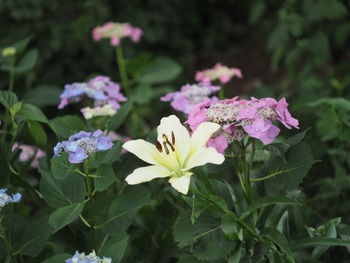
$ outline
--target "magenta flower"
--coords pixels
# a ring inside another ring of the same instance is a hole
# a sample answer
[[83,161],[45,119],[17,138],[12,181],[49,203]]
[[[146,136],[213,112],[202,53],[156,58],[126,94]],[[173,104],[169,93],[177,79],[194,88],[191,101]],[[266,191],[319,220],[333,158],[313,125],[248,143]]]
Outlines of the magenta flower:
[[35,168],[37,168],[39,165],[39,159],[45,157],[45,155],[46,155],[44,151],[40,149],[35,146],[31,145],[20,144],[16,142],[17,143],[14,143],[12,147],[12,151],[13,151],[20,148],[21,152],[19,155],[19,160],[20,162],[24,162],[28,161],[32,159],[31,166]]
[[210,146],[215,148],[218,152],[223,153],[230,143],[243,139],[245,135],[258,139],[265,144],[273,142],[280,132],[280,129],[273,124],[273,121],[278,121],[288,128],[298,128],[299,123],[298,120],[292,117],[287,108],[288,104],[284,98],[277,102],[274,98],[263,98],[261,99],[251,98],[251,100],[239,100],[237,96],[231,99],[218,101],[213,103],[208,99],[200,104],[194,106],[188,117],[187,123],[193,131],[203,122],[213,122],[221,125],[221,129],[215,133],[209,141]]
[[142,29],[138,27],[134,27],[132,26],[128,23],[122,23],[108,22],[103,25],[98,27],[95,27],[92,31],[92,37],[94,41],[98,41],[102,39],[110,39],[110,44],[113,46],[118,46],[121,42],[122,39],[128,37],[134,42],[139,42],[143,33]]
[[218,101],[217,96],[209,97],[214,93],[221,89],[219,86],[214,86],[209,83],[201,83],[199,84],[191,84],[193,85],[187,84],[182,86],[180,91],[169,93],[161,98],[161,101],[172,101],[171,105],[174,109],[182,112],[188,115],[192,110],[193,106],[198,104],[210,98],[211,103],[214,103]]
[[207,69],[202,71],[198,71],[195,76],[196,81],[203,82],[211,82],[217,80],[218,80],[223,84],[224,84],[230,81],[233,77],[242,78],[243,78],[243,76],[241,70],[237,68],[228,68],[228,67],[221,64],[222,63],[218,63],[211,69]]

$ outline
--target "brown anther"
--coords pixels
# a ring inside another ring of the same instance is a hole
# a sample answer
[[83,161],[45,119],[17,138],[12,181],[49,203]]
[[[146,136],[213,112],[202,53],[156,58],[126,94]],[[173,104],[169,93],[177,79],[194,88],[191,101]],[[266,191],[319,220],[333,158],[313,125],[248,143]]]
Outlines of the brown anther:
[[170,153],[167,147],[167,146],[166,142],[163,142],[163,146],[167,155]]
[[161,143],[158,141],[156,141],[155,145],[158,151],[161,152],[163,151]]
[[173,130],[171,134],[172,140],[172,145],[175,145],[175,136]]
[[175,149],[173,145],[168,141],[167,142],[167,143],[170,147],[173,152],[175,151]]

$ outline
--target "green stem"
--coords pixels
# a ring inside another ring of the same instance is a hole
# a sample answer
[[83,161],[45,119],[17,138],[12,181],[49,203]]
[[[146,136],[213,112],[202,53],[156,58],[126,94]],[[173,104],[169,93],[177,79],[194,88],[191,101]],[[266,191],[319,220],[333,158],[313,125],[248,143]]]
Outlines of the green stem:
[[252,197],[252,192],[250,178],[250,171],[249,166],[247,162],[246,155],[246,147],[243,142],[241,146],[241,156],[242,170],[245,188],[246,195],[249,202],[251,202],[253,198]]
[[[9,76],[9,80],[8,91],[12,92],[14,88],[15,77],[15,73],[14,71],[10,71]],[[6,132],[9,124],[9,111],[7,108],[5,111],[4,119],[4,123],[3,130]],[[12,61],[12,68],[14,68],[15,62],[15,58],[13,58]]]
[[126,69],[125,65],[125,61],[121,44],[115,47],[116,54],[116,58],[119,70],[120,77],[123,84],[123,88],[125,88],[126,94],[127,96],[131,96],[131,92]]
[[85,159],[83,163],[84,170],[84,174],[86,174],[85,180],[86,179],[87,192],[89,200],[89,222],[91,233],[91,238],[92,248],[96,247],[95,246],[95,236],[94,221],[93,214],[94,216],[93,205],[93,199],[92,180],[91,182],[92,178],[89,175],[88,163],[88,159]]
[[222,83],[221,88],[219,91],[219,99],[222,100],[223,100],[225,96],[224,95],[224,89],[225,87]]

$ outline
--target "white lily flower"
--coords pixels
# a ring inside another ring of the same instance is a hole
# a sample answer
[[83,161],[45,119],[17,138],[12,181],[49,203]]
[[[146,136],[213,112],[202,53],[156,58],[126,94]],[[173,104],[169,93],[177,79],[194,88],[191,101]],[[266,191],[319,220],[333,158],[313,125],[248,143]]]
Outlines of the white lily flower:
[[144,140],[139,139],[126,142],[123,146],[124,149],[130,152],[151,165],[135,169],[132,174],[127,176],[126,181],[132,185],[150,181],[155,178],[159,178],[170,177],[169,182],[177,191],[184,194],[188,193],[190,183],[190,179],[193,174],[190,170],[195,167],[201,166],[208,163],[221,164],[225,161],[224,155],[217,152],[214,148],[205,146],[209,139],[220,127],[217,123],[204,122],[195,130],[191,136],[186,128],[181,124],[179,119],[174,115],[171,116],[162,118],[160,124],[157,129],[158,134],[157,141],[154,145]]

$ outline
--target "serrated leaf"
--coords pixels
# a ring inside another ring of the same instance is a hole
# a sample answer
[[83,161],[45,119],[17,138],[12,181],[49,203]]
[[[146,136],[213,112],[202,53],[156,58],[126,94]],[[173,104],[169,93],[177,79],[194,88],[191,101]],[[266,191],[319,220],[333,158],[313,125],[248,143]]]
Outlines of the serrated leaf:
[[104,164],[112,164],[117,161],[120,161],[120,155],[122,148],[122,144],[125,142],[119,141],[116,142],[115,141],[112,147],[112,148],[106,151],[101,152],[97,152],[95,157],[99,165]]
[[221,227],[223,232],[228,239],[237,239],[238,237],[238,229],[234,214],[230,212],[222,216],[221,221]]
[[53,126],[56,133],[60,138],[65,139],[69,138],[72,135],[77,132],[87,130],[87,127],[85,123],[82,119],[77,116],[73,115],[67,115],[62,117],[58,117],[52,120],[51,121],[52,126]]
[[115,130],[121,126],[125,120],[127,116],[130,112],[132,108],[133,104],[133,102],[132,100],[128,100],[118,111],[117,113],[113,115],[111,119],[111,123],[109,127],[109,130]]
[[49,221],[50,225],[54,228],[55,232],[76,220],[80,215],[81,214],[84,207],[84,203],[80,202],[82,203],[76,203],[68,206],[62,207],[58,209],[51,214],[50,213]]
[[99,225],[107,235],[117,235],[121,232],[126,231],[132,222],[134,216],[139,209],[150,201],[150,193],[148,189],[142,186],[134,186],[130,187],[126,187],[124,191],[120,196],[116,196],[114,202],[112,202],[107,215]]
[[129,243],[129,236],[125,236],[125,237],[121,239],[118,237],[119,238],[114,238],[106,242],[105,249],[102,250],[101,255],[102,255],[106,257],[112,258],[112,263],[120,263],[122,260],[124,256]]
[[22,238],[19,244],[16,244],[17,249],[13,253],[14,255],[18,254],[22,255],[26,255],[34,257],[40,253],[44,247],[46,242],[50,236],[52,231],[51,227],[49,226],[47,217],[44,217],[37,220],[31,222],[26,225],[23,234]]
[[48,172],[40,169],[41,176],[40,185],[40,191],[44,198],[45,202],[49,205],[54,208],[58,208],[62,207],[83,201],[85,197],[85,185],[84,180],[81,176],[77,175],[68,176],[63,180],[59,180],[53,176]]
[[[221,230],[221,226],[219,220],[213,218],[207,215],[203,215],[197,219],[196,223],[192,225],[190,218],[190,214],[187,212],[183,212],[178,218],[173,228],[174,239],[178,246],[181,248],[188,246],[192,247],[192,253],[200,260],[217,260],[225,257],[234,249],[235,243],[234,241],[227,240],[224,236]],[[217,244],[214,247],[213,244]]]
[[261,171],[264,175],[268,174],[272,174],[279,171],[288,171],[275,176],[264,181],[266,193],[270,195],[274,196],[284,191],[291,191],[297,189],[299,185],[310,169],[315,162],[312,156],[311,151],[308,145],[303,142],[298,143],[298,144],[291,146],[286,155],[287,165],[275,158],[271,158],[267,163],[265,163]]
[[69,162],[67,153],[63,153],[61,156],[55,157],[51,159],[51,171],[52,175],[56,177],[58,179],[63,179],[70,175],[71,176],[77,176],[75,170],[79,167],[78,164],[73,164]]
[[95,186],[95,190],[98,191],[103,191],[105,190],[111,185],[115,182],[117,181],[117,179],[114,173],[113,168],[109,165],[105,164],[97,168],[96,175],[98,177],[94,178]]

